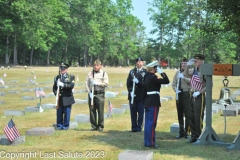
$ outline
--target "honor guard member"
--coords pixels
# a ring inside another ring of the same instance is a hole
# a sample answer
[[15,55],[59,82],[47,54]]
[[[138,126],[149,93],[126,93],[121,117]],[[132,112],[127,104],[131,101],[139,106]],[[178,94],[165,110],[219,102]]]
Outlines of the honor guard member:
[[[190,60],[187,64],[187,66],[185,70],[182,75],[180,73],[179,78],[182,78],[189,83],[191,88],[190,91],[191,95],[190,99],[189,114],[189,120],[191,135],[191,139],[188,141],[191,143],[196,142],[200,135],[203,127],[203,121],[205,106],[205,100],[206,84],[206,80],[202,74],[201,75],[200,67],[204,62],[205,57],[201,54],[196,54],[193,59]],[[194,64],[194,69],[190,69],[193,64]],[[186,77],[189,77],[190,75],[191,79]]]
[[[189,92],[190,88],[190,84],[177,76],[184,71],[187,65],[188,60],[185,58],[183,58],[181,63],[180,64],[180,70],[176,72],[174,78],[173,77],[172,87],[173,89],[176,93],[176,105],[178,118],[179,126],[179,135],[175,137],[178,139],[181,138],[188,138],[188,135],[190,131],[189,120],[188,113],[189,115],[189,106],[190,94]],[[185,124],[184,121],[184,116],[185,118]]]
[[[159,67],[159,62],[157,61],[153,61],[147,65],[147,71],[148,71],[147,75],[145,79],[145,85],[147,93],[147,96],[144,103],[145,111],[145,117],[144,136],[144,146],[149,147],[158,147],[158,146],[155,142],[155,130],[157,123],[158,115],[159,111],[159,107],[161,107],[160,98],[160,92],[161,84],[169,84],[170,82],[166,74]],[[155,74],[157,71],[162,77],[163,78],[158,78]]]
[[[143,59],[140,57],[135,60],[136,66],[136,67],[132,69],[129,73],[127,80],[127,88],[129,93],[128,96],[129,103],[130,107],[131,121],[131,131],[134,132],[141,132],[143,123],[144,111],[144,101],[146,96],[144,80],[146,76],[147,71],[143,67],[143,63],[144,65]],[[132,92],[133,90],[134,92],[134,93]],[[133,102],[132,104],[130,103]],[[132,99],[133,97],[133,101]]]
[[[109,86],[108,85],[108,74],[100,68],[102,67],[101,62],[100,60],[95,60],[93,68],[94,69],[90,72],[89,72],[86,78],[86,86],[90,91],[88,103],[89,104],[90,118],[91,127],[90,131],[97,131],[102,132],[104,127],[104,111],[105,91],[105,87]],[[93,99],[93,105],[91,105],[91,98],[94,98]],[[92,97],[92,91],[94,96]],[[98,116],[98,121],[97,119]]]
[[59,103],[59,107],[56,112],[57,112],[57,129],[60,130],[66,130],[69,128],[71,109],[71,107],[75,102],[73,95],[72,90],[74,87],[75,76],[68,73],[69,64],[63,63],[60,66],[59,71],[59,75],[58,75],[54,78],[53,91],[54,94],[57,95],[57,89],[59,86],[59,100],[58,98]]

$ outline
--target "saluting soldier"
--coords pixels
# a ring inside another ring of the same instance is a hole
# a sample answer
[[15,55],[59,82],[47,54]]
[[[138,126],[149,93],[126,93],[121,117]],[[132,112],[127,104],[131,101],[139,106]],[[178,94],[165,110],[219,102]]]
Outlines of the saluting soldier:
[[[88,103],[89,104],[90,118],[91,127],[90,131],[96,131],[103,132],[104,126],[104,109],[105,93],[105,89],[108,85],[108,81],[109,81],[107,73],[100,68],[102,68],[101,61],[99,60],[95,60],[93,68],[94,69],[90,72],[89,72],[86,78],[87,86],[88,87],[90,91]],[[91,98],[93,98],[93,105],[91,105]],[[91,95],[92,91],[94,96],[92,97]],[[97,121],[97,117],[98,115],[98,119]],[[94,88],[94,90],[91,89]]]
[[[161,107],[160,98],[160,92],[161,84],[169,84],[170,82],[167,75],[163,72],[161,68],[159,68],[159,62],[157,61],[153,61],[147,65],[147,71],[148,71],[147,75],[145,79],[145,84],[147,96],[145,100],[144,106],[145,108],[145,118],[144,137],[144,146],[149,147],[158,147],[158,146],[155,142],[155,130],[157,123],[159,108]],[[162,78],[158,78],[155,74],[157,72],[160,74]]]
[[[189,106],[190,94],[189,92],[190,88],[190,84],[177,76],[184,71],[187,65],[188,60],[185,58],[183,58],[180,64],[180,70],[177,71],[173,79],[172,86],[173,89],[176,93],[176,105],[178,118],[179,126],[179,135],[175,137],[178,139],[181,138],[188,138],[188,135],[190,131],[189,120],[189,115],[188,117],[189,111]],[[185,126],[184,123],[184,116],[185,118]]]
[[54,94],[57,95],[57,90],[58,86],[60,88],[59,93],[59,107],[56,112],[57,112],[57,129],[60,130],[66,130],[69,128],[71,109],[73,103],[74,105],[75,101],[73,95],[72,90],[74,87],[75,76],[68,73],[68,71],[69,65],[65,63],[62,63],[59,68],[59,73],[61,73],[54,78],[53,91]]
[[[189,114],[189,121],[191,133],[191,139],[188,141],[191,143],[196,142],[199,137],[201,134],[203,126],[203,121],[205,106],[205,100],[206,84],[206,80],[202,74],[201,75],[200,67],[204,62],[205,56],[201,54],[196,54],[193,59],[190,60],[187,64],[187,66],[182,76],[181,74],[179,77],[184,79],[185,81],[189,83],[191,88],[190,91],[191,95],[190,99]],[[191,67],[194,63],[194,69],[191,69]],[[191,79],[186,77],[188,77],[191,76]]]
[[[128,75],[127,81],[126,86],[127,84],[128,93],[129,91],[128,98],[130,107],[131,121],[131,131],[134,132],[141,132],[142,130],[143,121],[144,113],[144,101],[146,96],[144,79],[145,79],[147,71],[143,67],[143,63],[144,65],[143,59],[140,57],[135,60],[136,66],[136,67],[131,70],[130,71]],[[133,83],[135,83],[135,88],[132,87],[134,87]],[[133,103],[134,104],[131,104],[131,100]],[[134,93],[132,92],[133,90],[134,88]],[[133,101],[132,100],[133,97]]]

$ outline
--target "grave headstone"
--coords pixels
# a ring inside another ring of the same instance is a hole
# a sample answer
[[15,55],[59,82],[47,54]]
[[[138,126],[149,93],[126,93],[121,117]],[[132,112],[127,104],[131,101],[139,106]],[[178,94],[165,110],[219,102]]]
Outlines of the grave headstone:
[[16,94],[20,93],[20,91],[12,90],[8,91],[9,94]]
[[113,114],[124,114],[125,113],[125,109],[123,108],[113,108],[112,110]]
[[[78,123],[76,122],[70,122],[69,127],[69,129],[74,129],[78,127]],[[56,124],[57,123],[53,124],[53,126],[56,130],[57,127]]]
[[2,100],[0,100],[0,104],[4,104],[4,101]]
[[90,123],[90,116],[85,114],[76,114],[74,117],[74,121],[78,123]]
[[23,95],[22,100],[34,100],[36,98],[34,97],[28,96],[24,96]]
[[170,133],[179,133],[179,124],[177,123],[173,123],[170,127]]
[[120,106],[126,110],[130,110],[130,108],[129,104],[123,104]]
[[4,110],[4,116],[20,116],[25,115],[25,112],[20,110]]
[[55,109],[55,104],[42,104],[43,109]]
[[128,91],[122,91],[122,93],[120,94],[124,95],[128,95]]
[[223,116],[226,116],[224,115],[229,116],[237,116],[238,114],[238,106],[236,105],[229,105],[226,107],[226,111],[224,106],[223,111]]
[[0,96],[5,96],[6,94],[6,92],[0,92]]
[[25,112],[39,112],[39,108],[35,106],[31,106],[29,107],[25,107]]
[[116,97],[116,93],[115,92],[111,92],[107,91],[106,93],[105,91],[105,97],[108,98],[115,98]]
[[5,134],[3,135],[1,135],[0,138],[0,144],[3,145],[16,145],[21,144],[25,142],[25,136],[21,136],[17,138],[13,141],[12,142],[8,140],[8,139]]
[[34,90],[32,89],[22,88],[21,91],[24,92],[32,92]]
[[118,154],[118,160],[153,160],[153,152],[149,151],[131,150],[128,150],[124,151]]
[[51,135],[55,132],[54,127],[37,127],[35,128],[30,129],[26,131],[25,130],[25,134],[31,136],[40,136],[47,135]]
[[87,104],[87,100],[77,99],[75,99],[75,104]]

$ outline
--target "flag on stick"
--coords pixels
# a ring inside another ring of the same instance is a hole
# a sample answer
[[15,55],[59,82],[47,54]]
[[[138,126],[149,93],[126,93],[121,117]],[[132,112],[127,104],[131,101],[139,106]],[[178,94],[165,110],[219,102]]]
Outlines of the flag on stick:
[[16,138],[20,137],[20,134],[13,121],[12,122],[12,118],[4,128],[4,132],[7,137],[11,142],[15,140]]
[[109,99],[108,102],[108,114],[109,118],[111,113],[112,115],[112,111],[113,107]]
[[0,78],[0,82],[3,86],[4,84],[4,82],[2,78]]
[[36,97],[40,98],[38,97],[43,98],[46,96],[42,88],[36,88]]
[[79,78],[77,74],[77,81],[79,81]]
[[200,91],[202,88],[202,83],[200,78],[198,74],[196,69],[194,67],[194,71],[191,79],[190,84],[191,87],[197,89],[195,90]]

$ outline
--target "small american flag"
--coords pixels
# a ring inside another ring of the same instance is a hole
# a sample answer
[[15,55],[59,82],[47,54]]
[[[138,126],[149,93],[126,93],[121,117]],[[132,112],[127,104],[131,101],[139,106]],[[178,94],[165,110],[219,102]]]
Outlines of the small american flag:
[[191,87],[197,89],[195,90],[200,91],[202,88],[202,83],[200,78],[198,74],[196,69],[194,67],[194,71],[191,79],[190,84]]
[[43,88],[39,88],[37,89],[36,90],[36,97],[41,97],[41,98],[46,96],[43,90],[41,89]]
[[108,101],[108,116],[109,114],[109,117],[112,112],[113,107],[109,99]]
[[4,128],[4,132],[7,137],[11,142],[15,140],[16,138],[20,137],[20,134],[13,121],[12,122],[12,118]]

